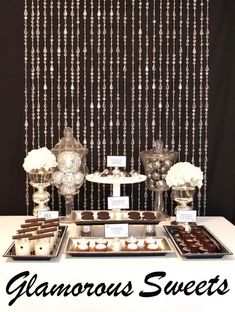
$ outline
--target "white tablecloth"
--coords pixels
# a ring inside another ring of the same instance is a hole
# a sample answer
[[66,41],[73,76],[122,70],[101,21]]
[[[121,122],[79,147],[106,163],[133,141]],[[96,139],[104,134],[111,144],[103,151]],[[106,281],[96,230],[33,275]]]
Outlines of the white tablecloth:
[[[174,311],[221,311],[226,308],[230,311],[234,311],[235,307],[235,227],[223,217],[198,217],[198,223],[207,226],[234,254],[233,256],[227,256],[221,259],[183,259],[177,253],[170,255],[158,257],[97,257],[73,258],[63,253],[68,236],[76,236],[78,229],[75,224],[69,225],[69,229],[60,254],[58,258],[47,261],[15,261],[10,258],[0,258],[0,312],[13,311],[35,311],[69,311],[113,311],[159,311],[163,312]],[[89,296],[86,291],[78,296],[42,296],[31,295],[38,286],[47,281],[48,291],[55,284],[73,285],[78,284],[92,283],[96,286],[104,282],[107,287],[112,283],[116,284],[121,283],[120,289],[125,287],[129,282],[131,286],[130,295],[126,297],[121,294],[116,296],[104,294],[100,296],[93,295]],[[194,280],[197,284],[205,280],[210,285],[210,280],[217,277],[218,280],[211,289],[213,293],[226,279],[228,287],[220,287],[221,292],[225,288],[230,291],[221,296],[216,292],[209,297],[207,293],[199,296],[194,294],[187,296],[180,291],[177,295],[165,294],[164,288],[169,281],[185,284]],[[12,236],[26,218],[22,216],[11,217],[7,216],[0,216],[0,256],[5,252],[12,242]],[[37,277],[28,294],[23,293],[12,306],[8,305],[20,290],[22,282],[28,283],[33,276]],[[16,275],[27,270],[29,275],[16,281],[9,289],[13,294],[7,294],[6,287],[10,280]],[[140,296],[140,291],[149,292],[159,291],[159,294],[145,298]],[[156,271],[156,276],[148,280],[152,285],[145,284],[145,276]],[[164,233],[160,224],[158,230],[158,236]],[[160,272],[165,272],[165,276],[160,279]]]

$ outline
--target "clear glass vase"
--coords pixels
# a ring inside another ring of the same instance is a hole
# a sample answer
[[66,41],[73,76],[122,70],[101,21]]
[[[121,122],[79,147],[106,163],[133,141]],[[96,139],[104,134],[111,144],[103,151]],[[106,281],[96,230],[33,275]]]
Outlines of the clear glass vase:
[[33,211],[33,214],[36,218],[38,214],[38,211],[49,211],[50,209],[48,205],[46,204],[50,201],[50,196],[49,192],[46,191],[46,189],[51,183],[52,174],[53,170],[51,169],[47,170],[41,169],[34,169],[28,174],[29,178],[31,186],[32,186],[38,190],[33,193],[33,201],[35,204]]
[[189,186],[179,186],[177,187],[172,187],[172,196],[173,198],[177,203],[178,204],[175,209],[175,213],[176,215],[177,211],[183,211],[192,210],[192,208],[189,204],[193,202],[193,199],[195,191],[195,187]]

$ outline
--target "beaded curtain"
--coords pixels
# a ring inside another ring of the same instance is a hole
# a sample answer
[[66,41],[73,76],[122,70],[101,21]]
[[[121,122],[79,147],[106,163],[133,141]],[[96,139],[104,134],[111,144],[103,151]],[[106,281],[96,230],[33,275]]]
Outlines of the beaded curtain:
[[[106,155],[127,155],[127,170],[135,169],[143,173],[143,169],[139,156],[140,151],[152,148],[155,139],[162,139],[166,148],[179,151],[178,161],[190,161],[204,170],[204,183],[194,203],[199,215],[206,215],[207,184],[208,126],[209,30],[209,0],[92,0],[25,0],[24,21],[25,109],[25,153],[34,148],[45,146],[52,148],[63,135],[64,126],[73,127],[74,136],[89,150],[86,160],[90,173],[106,168]],[[98,185],[85,182],[75,203],[77,209],[106,209],[106,199],[110,192],[110,187],[106,185]],[[145,189],[144,183],[130,186],[123,186],[122,193],[130,196],[130,209],[151,209],[154,195]],[[51,207],[62,212],[64,203],[53,187]],[[27,215],[31,204],[28,182],[26,179],[26,197]],[[173,208],[166,193],[165,197],[169,212]]]

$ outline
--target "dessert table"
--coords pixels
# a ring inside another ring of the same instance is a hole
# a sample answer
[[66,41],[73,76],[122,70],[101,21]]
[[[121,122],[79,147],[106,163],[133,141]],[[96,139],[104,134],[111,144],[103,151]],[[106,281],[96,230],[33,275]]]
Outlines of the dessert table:
[[[12,236],[27,217],[21,216],[0,216],[0,312],[13,311],[91,311],[143,311],[147,309],[151,311],[161,311],[165,312],[172,311],[220,311],[225,308],[233,311],[235,293],[235,226],[222,217],[198,217],[197,223],[206,226],[234,255],[226,256],[220,259],[184,259],[176,252],[165,256],[139,257],[72,257],[64,253],[66,244],[69,237],[78,235],[79,227],[74,224],[69,224],[65,239],[62,245],[59,256],[48,261],[15,260],[2,257],[12,242]],[[164,235],[164,230],[162,226],[165,222],[157,225],[157,235]],[[67,288],[58,295],[55,291],[56,287]]]

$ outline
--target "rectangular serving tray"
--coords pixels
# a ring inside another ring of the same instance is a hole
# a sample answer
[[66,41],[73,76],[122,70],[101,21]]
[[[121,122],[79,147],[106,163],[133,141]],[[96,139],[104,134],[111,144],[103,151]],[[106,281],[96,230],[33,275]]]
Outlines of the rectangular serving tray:
[[9,257],[15,260],[50,260],[50,259],[58,257],[59,251],[60,253],[61,246],[65,236],[68,226],[59,226],[59,232],[57,242],[53,250],[50,255],[46,256],[28,255],[30,256],[19,256],[15,254],[15,243],[13,242],[4,254],[3,257]]
[[179,246],[173,234],[177,228],[177,226],[173,225],[165,225],[163,226],[170,239],[174,245],[178,253],[183,257],[190,259],[196,259],[217,258],[221,258],[226,255],[233,255],[233,254],[216,236],[205,226],[201,225],[197,225],[197,227],[201,229],[217,246],[219,250],[219,251],[212,253],[184,253]]
[[[155,251],[147,250],[143,247],[136,251],[132,251],[124,249],[126,238],[119,238],[123,245],[123,249],[119,251],[113,251],[110,246],[113,239],[111,238],[107,238],[108,243],[108,247],[106,251],[96,251],[94,248],[96,239],[100,239],[100,237],[96,237],[82,238],[90,242],[90,246],[91,246],[89,251],[85,251],[73,250],[76,248],[78,240],[81,238],[77,238],[71,237],[68,241],[66,246],[65,253],[73,257],[90,257],[105,256],[110,257],[115,256],[164,256],[168,254],[175,253],[171,246],[167,238],[165,237],[154,237],[157,241],[161,249]],[[144,242],[145,238],[138,238],[138,241]]]
[[[93,225],[114,224],[118,224],[122,223],[133,224],[157,224],[162,221],[157,217],[156,216],[156,212],[154,211],[146,211],[134,210],[136,211],[126,210],[118,211],[106,210],[100,211],[102,210],[86,210],[93,213],[94,217],[93,219],[89,220],[82,219],[82,212],[84,211],[74,211],[72,217],[72,221],[78,225]],[[104,212],[109,213],[110,217],[109,219],[99,219],[98,217],[98,213],[102,212],[100,213]],[[140,219],[133,219],[129,218],[128,214],[133,212],[135,213],[139,213],[140,215]],[[154,219],[148,218],[148,219],[144,217],[144,212],[149,212],[153,213],[155,217]]]

